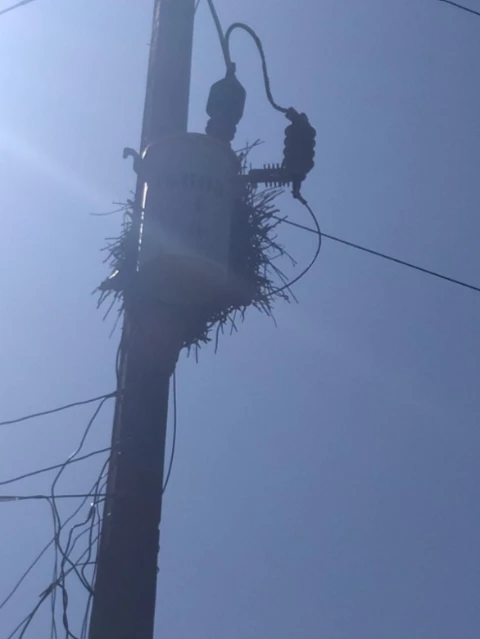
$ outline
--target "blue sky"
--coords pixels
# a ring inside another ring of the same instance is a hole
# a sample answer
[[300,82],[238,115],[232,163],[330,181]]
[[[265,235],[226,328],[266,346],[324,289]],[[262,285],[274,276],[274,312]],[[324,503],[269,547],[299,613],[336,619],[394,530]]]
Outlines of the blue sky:
[[[156,636],[243,639],[263,637],[315,639],[477,639],[480,628],[479,526],[479,295],[325,241],[320,261],[296,289],[300,304],[277,305],[277,325],[251,311],[239,333],[223,340],[217,356],[207,349],[198,363],[183,358],[178,368],[179,434],[176,463],[164,506]],[[92,217],[88,213],[107,211],[134,188],[134,174],[121,157],[123,146],[138,146],[150,32],[152,0],[91,0],[87,2],[39,1],[0,19],[0,206],[2,213],[0,286],[3,310],[0,316],[0,420],[113,390],[117,334],[109,340],[112,321],[103,322],[90,293],[106,273],[100,247],[120,226],[120,217]],[[480,20],[434,0],[334,0],[285,2],[221,0],[217,6],[225,24],[239,20],[250,23],[264,39],[276,100],[307,112],[318,131],[317,163],[304,190],[325,231],[474,283],[480,282],[478,250],[480,183],[477,176],[480,152],[478,71],[480,47]],[[63,460],[75,448],[92,408],[0,430],[0,479]],[[233,40],[233,56],[249,99],[238,142],[264,139],[253,160],[258,164],[280,160],[285,121],[265,103],[256,49],[239,33]],[[47,504],[1,504],[0,600],[53,532]],[[223,75],[223,61],[205,1],[201,2],[196,24],[190,130],[202,131],[206,121],[204,109],[210,85]],[[6,636],[35,604],[51,577],[51,556],[41,563],[9,606],[0,612],[0,636]],[[87,490],[98,466],[88,462],[69,471],[61,490]],[[315,240],[292,228],[282,235],[300,262],[309,260]],[[112,409],[104,409],[89,440],[89,451],[108,442]],[[1,494],[47,491],[46,477],[7,488]],[[307,222],[303,209],[285,196],[281,210],[299,222]],[[47,610],[40,615],[29,636],[47,636]],[[71,603],[74,620],[84,601],[77,592]]]

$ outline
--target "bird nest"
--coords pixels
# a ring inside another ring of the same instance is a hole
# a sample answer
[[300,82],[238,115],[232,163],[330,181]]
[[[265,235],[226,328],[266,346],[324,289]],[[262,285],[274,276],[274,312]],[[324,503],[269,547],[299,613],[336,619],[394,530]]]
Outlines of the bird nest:
[[[230,263],[231,285],[226,288],[224,293],[195,308],[195,312],[189,312],[184,343],[184,347],[197,353],[201,346],[213,341],[217,349],[220,334],[227,332],[231,333],[237,330],[239,321],[244,320],[247,309],[252,307],[273,318],[274,303],[279,299],[289,301],[291,295],[287,279],[279,266],[284,257],[295,263],[278,240],[277,231],[281,221],[276,203],[277,198],[281,193],[281,189],[261,188],[247,183],[244,177],[248,167],[247,158],[252,146],[238,153],[243,171],[238,179],[244,181],[244,188],[235,203],[232,220]],[[105,261],[113,270],[112,275],[99,286],[99,306],[110,300],[106,315],[118,304],[120,317],[129,306],[129,302],[135,299],[135,291],[138,287],[138,225],[139,215],[133,201],[129,201],[119,208],[125,214],[120,237],[109,239],[105,250],[107,254]]]

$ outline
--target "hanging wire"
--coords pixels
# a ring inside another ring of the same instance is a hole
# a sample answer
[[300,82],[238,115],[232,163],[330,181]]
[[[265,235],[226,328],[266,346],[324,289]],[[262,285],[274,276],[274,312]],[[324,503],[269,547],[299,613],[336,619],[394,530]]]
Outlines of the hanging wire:
[[[301,200],[302,205],[306,208],[310,215],[316,228],[315,232],[318,238],[318,244],[314,256],[306,268],[296,277],[292,280],[286,283],[281,287],[272,291],[271,295],[274,295],[290,288],[301,280],[313,267],[317,261],[321,251],[322,245],[322,232],[317,218],[312,209],[305,200]],[[286,220],[275,215],[272,215],[272,218],[277,220],[281,223],[287,221]]]
[[224,45],[227,59],[231,66],[230,43],[231,36],[235,30],[242,30],[252,37],[255,43],[261,58],[265,89],[268,101],[275,110],[284,114],[288,112],[289,108],[282,107],[274,100],[271,88],[271,84],[268,69],[266,56],[262,42],[260,38],[252,28],[243,23],[233,23],[227,30],[224,37]]
[[[71,556],[80,538],[90,530],[88,528],[74,536],[75,532],[91,522],[93,510],[98,514],[98,506],[105,496],[100,485],[105,478],[106,470],[110,460],[110,455],[103,465],[98,478],[88,494],[75,494],[55,495],[55,499],[82,499],[82,503],[66,521],[62,523],[54,504],[51,495],[26,495],[2,496],[0,500],[10,501],[43,500],[47,501],[51,506],[54,519],[54,537],[44,548],[20,579],[7,597],[0,605],[0,610],[11,599],[30,572],[49,548],[53,545],[55,549],[54,572],[50,586],[42,593],[40,601],[30,614],[19,624],[11,636],[12,637],[22,628],[21,637],[25,634],[40,606],[50,597],[52,604],[51,638],[57,637],[56,612],[57,590],[60,591],[63,607],[62,619],[67,638],[78,639],[70,630],[68,615],[68,608],[69,600],[66,582],[68,576],[74,573],[86,589],[90,597],[92,593],[92,586],[84,576],[83,567],[79,562],[86,556],[89,564],[94,547],[98,540],[98,535],[94,540],[90,534],[87,548],[76,561],[72,560]],[[93,497],[93,502],[89,509],[89,516],[79,524],[74,525],[69,532],[68,540],[64,551],[61,546],[60,537],[61,531],[81,511],[88,499]],[[57,561],[60,553],[63,558],[61,564]],[[68,563],[70,568],[65,569]],[[95,520],[90,524],[94,526]]]
[[[0,612],[12,598],[14,596],[25,580],[42,558],[55,543],[57,536],[56,534],[43,548],[37,556],[32,562],[19,579],[8,595],[0,602]],[[88,495],[85,496],[80,504],[76,509],[65,521],[62,526],[63,528],[67,526],[80,512],[94,491],[98,481],[97,479],[95,483],[91,488]],[[102,473],[105,471],[102,468]],[[107,460],[106,465],[109,460]]]
[[[6,639],[12,639],[20,629],[23,626],[22,632],[18,639],[20,639],[20,637],[24,637],[26,631],[29,625],[40,608],[50,595],[52,590],[56,587],[57,584],[51,583],[40,596],[40,600],[34,608],[17,626]],[[88,549],[81,554],[75,563],[76,566],[81,565],[82,560],[88,552]],[[74,569],[70,569],[66,574],[68,576]],[[95,543],[99,540],[97,539],[93,542]]]
[[174,370],[172,382],[173,392],[173,427],[172,446],[170,458],[169,465],[166,477],[162,490],[162,495],[164,494],[168,486],[171,476],[175,455],[176,450],[177,430],[177,395],[176,374],[176,370]]

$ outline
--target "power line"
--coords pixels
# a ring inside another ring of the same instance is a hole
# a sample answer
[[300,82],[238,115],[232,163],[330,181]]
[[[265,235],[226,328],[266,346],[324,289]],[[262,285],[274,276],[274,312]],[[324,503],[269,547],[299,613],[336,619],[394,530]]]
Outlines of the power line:
[[31,3],[35,1],[36,0],[23,0],[13,5],[2,10],[0,10],[0,16],[26,5]]
[[477,11],[463,5],[457,3],[451,0],[439,0],[440,2],[444,2],[464,11],[475,15],[480,17],[480,12]]
[[[43,501],[41,500],[51,501],[53,496],[40,494],[38,495],[10,495],[0,496],[0,503],[5,502],[36,501],[34,500]],[[111,496],[106,493],[102,494],[96,493],[89,493],[85,494],[67,494],[55,495],[55,499],[87,499],[91,497],[94,498],[104,498]]]
[[[13,638],[23,625],[22,633],[18,638],[23,637],[28,626],[31,622],[41,606],[48,598],[51,593],[59,584],[53,581],[40,596],[40,600],[39,601],[31,613],[24,618],[17,626],[7,638],[8,639],[13,639]],[[88,552],[88,547],[80,556],[75,563],[75,566],[81,565],[80,562]],[[67,577],[74,569],[72,566],[65,574]],[[96,543],[97,539],[93,542]]]
[[[86,496],[75,510],[62,524],[59,531],[56,531],[56,535],[47,543],[24,572],[10,592],[0,603],[0,609],[1,611],[12,598],[16,593],[22,584],[35,567],[50,548],[57,541],[58,535],[61,531],[61,529],[66,527],[68,523],[74,519],[80,512],[91,495]],[[107,464],[104,464],[100,473],[99,479],[97,479],[91,488],[89,493],[93,492],[98,485],[102,478]],[[87,553],[85,552],[82,557]]]
[[32,414],[11,420],[0,422],[0,427],[10,425],[16,424],[41,417],[57,413],[76,407],[82,406],[116,397],[118,393],[117,391],[97,397],[73,403],[56,408]]
[[[56,470],[60,469],[64,466],[65,462],[44,468],[24,474],[8,480],[1,481],[0,486],[4,486],[35,476]],[[104,448],[90,453],[72,460],[69,463],[69,465],[83,461],[90,458],[110,451],[110,448]]]
[[[480,287],[470,284],[446,275],[441,274],[435,271],[421,267],[412,263],[363,246],[328,234],[321,232],[322,237],[330,240],[358,250],[407,267],[426,274],[452,283],[462,287],[467,288],[476,292],[480,292]],[[311,233],[318,234],[318,231],[298,223],[276,216],[271,217],[289,225]]]
[[[232,67],[232,62],[230,57],[228,48],[223,30],[220,19],[213,0],[207,0],[208,5],[215,25],[220,43],[224,57],[225,63],[228,72]],[[199,2],[198,0],[195,11],[198,8]]]

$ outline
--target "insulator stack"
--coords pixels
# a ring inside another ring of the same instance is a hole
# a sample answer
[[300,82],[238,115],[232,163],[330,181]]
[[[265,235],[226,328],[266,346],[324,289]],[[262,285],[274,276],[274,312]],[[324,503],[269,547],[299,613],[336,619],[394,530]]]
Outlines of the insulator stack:
[[227,72],[225,78],[214,84],[211,88],[206,110],[210,118],[207,124],[206,133],[210,136],[218,139],[229,144],[233,141],[236,133],[237,127],[243,115],[246,99],[246,94],[245,90],[235,75],[234,67]]
[[287,173],[291,176],[293,184],[293,192],[295,197],[299,197],[301,184],[314,166],[316,130],[311,126],[307,117],[304,113],[300,114],[293,109],[290,109],[287,114],[287,118],[292,122],[285,130],[285,142],[283,167]]

